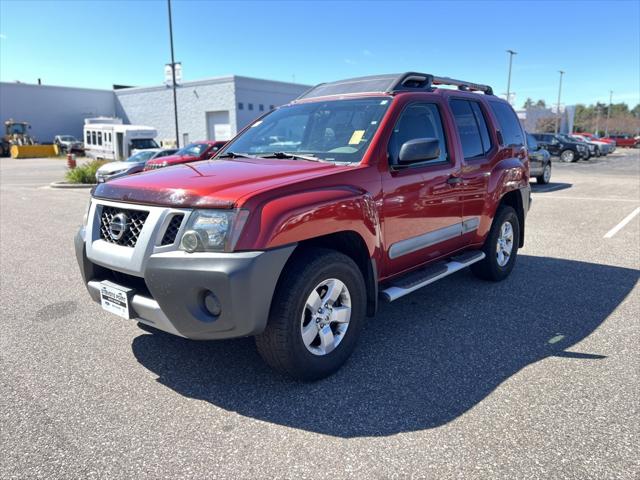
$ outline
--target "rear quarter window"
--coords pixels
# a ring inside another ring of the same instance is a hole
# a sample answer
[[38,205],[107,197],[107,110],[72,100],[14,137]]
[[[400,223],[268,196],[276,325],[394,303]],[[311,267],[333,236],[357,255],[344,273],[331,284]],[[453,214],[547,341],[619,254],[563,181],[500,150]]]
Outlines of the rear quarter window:
[[505,103],[499,102],[488,102],[499,124],[503,139],[504,145],[509,146],[517,146],[524,145],[524,138],[522,129],[519,121],[515,113],[511,107]]

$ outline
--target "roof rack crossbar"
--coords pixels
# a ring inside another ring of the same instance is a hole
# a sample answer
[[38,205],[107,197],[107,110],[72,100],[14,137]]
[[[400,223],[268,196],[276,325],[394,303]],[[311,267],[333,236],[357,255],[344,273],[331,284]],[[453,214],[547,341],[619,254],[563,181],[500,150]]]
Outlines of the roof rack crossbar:
[[476,83],[459,80],[454,79],[446,77],[437,77],[433,76],[433,85],[448,85],[457,86],[459,90],[472,91],[480,91],[488,95],[493,95],[493,90],[491,86]]
[[317,97],[341,95],[356,93],[372,93],[377,92],[390,94],[405,91],[432,91],[436,85],[448,85],[457,86],[460,91],[479,91],[489,95],[493,95],[493,90],[490,86],[464,81],[417,72],[407,72],[402,74],[386,74],[348,79],[335,82],[323,83],[316,85],[298,97],[297,100]]

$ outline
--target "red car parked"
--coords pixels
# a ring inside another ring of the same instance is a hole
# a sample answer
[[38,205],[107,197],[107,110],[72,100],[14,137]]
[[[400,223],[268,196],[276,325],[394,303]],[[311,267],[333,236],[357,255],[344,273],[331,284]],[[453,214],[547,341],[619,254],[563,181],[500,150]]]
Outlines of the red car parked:
[[[121,178],[95,187],[86,220],[75,239],[75,248],[83,279],[92,299],[114,314],[186,338],[205,340],[255,336],[259,353],[269,365],[296,378],[312,381],[334,373],[353,352],[366,317],[375,315],[379,300],[391,302],[467,267],[484,280],[499,281],[508,278],[524,240],[526,215],[530,205],[529,162],[524,133],[514,110],[488,86],[411,72],[319,84],[290,104],[270,112],[248,126],[212,160]],[[458,90],[437,88],[444,84],[456,86]],[[522,288],[522,278],[511,287]]]
[[616,145],[620,147],[633,148],[637,148],[640,144],[639,140],[632,135],[626,134],[612,134],[609,138],[613,141],[615,141]]
[[179,150],[173,155],[160,158],[148,161],[144,168],[145,171],[160,168],[177,164],[190,162],[209,159],[215,155],[227,142],[222,141],[198,141],[190,144]]

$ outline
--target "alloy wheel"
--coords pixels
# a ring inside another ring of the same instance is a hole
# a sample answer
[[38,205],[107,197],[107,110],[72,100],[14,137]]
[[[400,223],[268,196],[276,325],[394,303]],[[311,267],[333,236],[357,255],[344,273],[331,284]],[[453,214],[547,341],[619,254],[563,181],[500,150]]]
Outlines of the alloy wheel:
[[323,281],[313,289],[306,300],[301,319],[300,330],[303,342],[308,351],[315,355],[322,356],[331,353],[342,341],[347,331],[351,317],[351,297],[347,286],[340,280],[333,278]]
[[496,252],[497,262],[500,267],[505,267],[510,260],[513,249],[513,242],[514,238],[513,227],[511,223],[508,221],[502,224],[498,238],[496,248]]

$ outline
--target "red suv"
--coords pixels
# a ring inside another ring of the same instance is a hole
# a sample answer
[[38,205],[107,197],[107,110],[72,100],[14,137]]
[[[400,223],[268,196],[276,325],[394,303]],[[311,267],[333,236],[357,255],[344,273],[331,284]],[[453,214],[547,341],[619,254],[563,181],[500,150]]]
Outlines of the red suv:
[[190,144],[179,150],[173,155],[151,160],[146,163],[144,170],[149,170],[156,169],[177,164],[190,162],[208,159],[212,157],[227,143],[223,141],[198,141]]
[[[478,277],[496,282],[508,278],[524,240],[525,218],[530,204],[529,163],[524,134],[513,108],[484,85],[412,72],[360,78],[318,85],[287,106],[276,109],[251,124],[210,160],[118,179],[95,187],[86,220],[76,237],[75,246],[82,275],[91,297],[109,312],[182,337],[200,340],[255,336],[259,353],[272,367],[302,380],[315,380],[331,374],[345,362],[354,349],[366,316],[375,316],[379,300],[391,302],[469,266]],[[445,84],[455,86],[458,90],[437,88]]]

